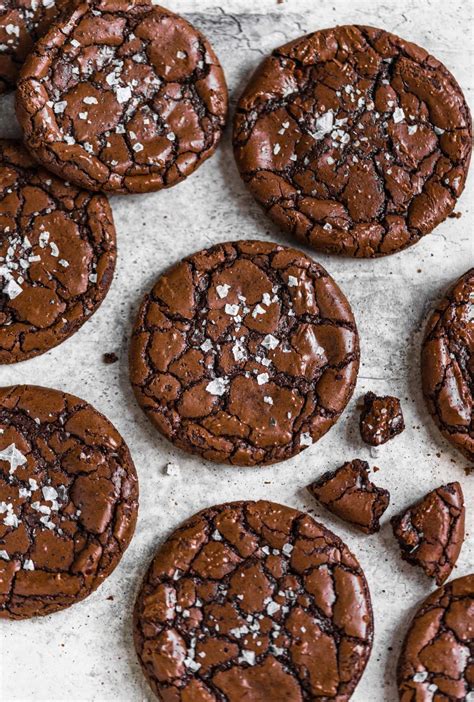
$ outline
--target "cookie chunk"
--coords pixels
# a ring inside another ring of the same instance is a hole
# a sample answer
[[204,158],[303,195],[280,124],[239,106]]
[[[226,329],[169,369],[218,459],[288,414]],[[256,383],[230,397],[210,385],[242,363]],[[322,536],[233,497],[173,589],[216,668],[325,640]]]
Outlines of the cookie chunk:
[[135,606],[135,645],[144,672],[152,688],[160,699],[187,702],[202,700],[206,702],[278,701],[299,702],[321,699],[342,702],[349,700],[365,668],[372,646],[373,622],[368,586],[358,562],[341,540],[308,515],[288,507],[264,501],[231,503],[209,508],[192,517],[169,538],[157,553],[145,578]]
[[274,222],[308,245],[325,252],[360,257],[374,257],[393,253],[414,244],[451,214],[464,187],[471,154],[471,116],[461,89],[447,68],[423,49],[383,30],[364,26],[340,26],[301,37],[275,50],[259,67],[240,98],[234,125],[234,149],[239,170],[253,195]]
[[26,57],[32,49],[34,43],[49,29],[54,19],[69,5],[69,0],[2,0],[0,12],[0,94],[15,87],[19,71]]
[[107,198],[103,195],[95,195],[65,183],[38,166],[19,142],[0,139],[0,363],[11,363],[39,355],[59,344],[78,330],[100,305],[104,299],[112,281],[116,257],[116,237],[112,214]]
[[17,386],[0,389],[0,618],[21,619],[48,614],[70,606],[91,594],[117,566],[133,535],[138,510],[138,486],[136,472],[127,446],[112,424],[85,401],[63,392],[34,386]]
[[356,459],[343,465],[335,471],[326,473],[318,480],[309,485],[307,489],[312,495],[332,513],[367,534],[372,534],[379,531],[381,517],[389,505],[390,495],[388,491],[374,485],[370,480],[368,474],[369,466],[367,462]]
[[77,3],[71,11],[61,17],[37,44],[25,63],[18,82],[17,113],[28,146],[38,160],[58,175],[88,189],[118,192],[147,192],[172,186],[189,175],[214,152],[223,130],[227,111],[227,90],[223,71],[207,40],[184,19],[148,0],[92,0]]
[[410,563],[421,567],[428,576],[434,578],[439,586],[449,577],[458,557],[464,540],[465,512],[462,489],[459,483],[455,482],[441,487],[429,493],[419,502],[415,504],[402,514],[391,519],[394,533],[400,544],[403,559]]
[[429,596],[421,606],[414,618],[407,633],[398,665],[398,681],[400,702],[441,700],[473,702],[474,696],[474,672],[472,660],[472,654],[474,623],[474,575],[467,576],[453,580]]
[[360,418],[360,431],[362,439],[368,444],[374,446],[380,445],[386,442],[402,432],[405,428],[404,420],[400,402],[397,398],[389,396],[378,397],[372,392],[365,394],[364,405]]
[[458,280],[435,310],[428,323],[422,350],[421,367],[423,390],[428,409],[445,438],[449,441],[469,459],[474,462],[474,267]]
[[243,241],[218,245],[190,256],[160,277],[142,304],[132,335],[130,358],[131,381],[138,401],[156,427],[177,446],[210,460],[241,465],[267,464],[287,459],[318,440],[338,419],[353,392],[359,364],[358,336],[350,306],[336,284],[323,268],[301,252],[271,243]]

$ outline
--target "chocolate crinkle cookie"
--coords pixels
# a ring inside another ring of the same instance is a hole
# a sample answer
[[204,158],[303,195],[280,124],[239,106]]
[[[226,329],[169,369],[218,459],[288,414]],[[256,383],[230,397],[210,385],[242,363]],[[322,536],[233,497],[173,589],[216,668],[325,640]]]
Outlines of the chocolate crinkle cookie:
[[187,177],[214,152],[222,132],[227,112],[227,90],[223,71],[207,40],[184,19],[148,0],[92,0],[77,3],[55,23],[48,33],[37,43],[22,69],[17,89],[17,113],[28,146],[38,160],[52,171],[76,184],[90,189],[117,192],[147,192],[171,186]]
[[370,654],[373,634],[373,621],[368,586],[358,562],[341,540],[308,515],[288,507],[264,501],[231,503],[209,508],[194,516],[172,534],[156,554],[145,578],[135,606],[135,646],[145,675],[159,699],[168,702],[299,702],[318,700],[341,702],[349,700],[364,670]]
[[116,257],[116,237],[111,208],[106,196],[82,190],[60,180],[36,164],[20,142],[0,139],[0,363],[11,363],[42,354],[60,343],[77,331],[103,302],[112,281]]
[[371,257],[394,253],[411,245],[430,232],[452,212],[464,187],[471,154],[471,116],[461,89],[448,70],[425,50],[383,30],[365,26],[340,26],[301,37],[277,49],[260,65],[240,98],[234,125],[234,148],[238,167],[251,192],[273,221],[305,243],[325,252],[362,257]]
[[422,349],[421,367],[423,390],[429,411],[444,436],[469,459],[474,462],[474,267],[463,275],[449,291],[432,315],[428,323]]
[[400,702],[474,702],[474,573],[451,581],[430,595],[421,606],[412,621],[404,642],[398,665],[398,681]]
[[419,502],[412,506],[402,514],[391,519],[394,534],[399,543],[403,559],[412,564],[421,567],[428,576],[434,578],[440,586],[449,576],[458,558],[464,540],[465,512],[463,493],[459,483],[454,482],[436,489],[429,493]]
[[85,401],[63,392],[34,386],[17,386],[0,389],[0,618],[19,619],[48,614],[66,608],[90,595],[117,566],[134,533],[138,507],[138,484],[135,469],[127,446],[112,424]]
[[131,381],[138,401],[156,427],[177,446],[210,460],[241,465],[269,464],[292,457],[316,441],[337,421],[353,392],[359,365],[359,347],[357,330],[350,306],[335,282],[321,266],[301,252],[272,243],[243,241],[218,245],[193,255],[174,266],[160,277],[142,304],[132,335],[130,358]]
[[364,461],[356,459],[343,465],[335,471],[325,473],[322,477],[308,486],[308,491],[332,513],[367,534],[372,534],[379,531],[381,517],[389,505],[390,495],[387,490],[377,487],[370,481],[368,473],[369,465]]
[[374,446],[378,446],[386,442],[402,432],[405,428],[404,420],[400,402],[396,397],[386,396],[379,397],[372,392],[368,392],[364,398],[364,404],[360,418],[360,430],[361,436],[365,443]]
[[2,0],[0,7],[0,94],[15,87],[19,71],[26,57],[32,49],[35,41],[47,31],[55,18],[70,4],[69,0]]

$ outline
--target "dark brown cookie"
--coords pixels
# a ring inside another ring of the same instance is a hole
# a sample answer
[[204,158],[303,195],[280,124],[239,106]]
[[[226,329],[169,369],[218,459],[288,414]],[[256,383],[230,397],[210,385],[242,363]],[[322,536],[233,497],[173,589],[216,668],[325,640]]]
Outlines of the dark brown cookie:
[[350,698],[362,674],[370,654],[373,632],[373,621],[368,586],[358,562],[341,540],[308,515],[288,507],[264,501],[231,503],[209,508],[192,517],[169,538],[157,553],[146,576],[135,606],[135,645],[145,674],[153,690],[163,701],[186,702],[300,702],[320,699],[344,702]]
[[63,392],[34,386],[16,386],[0,389],[0,618],[19,619],[48,614],[67,607],[85,598],[103,582],[118,564],[134,532],[138,507],[138,486],[136,472],[127,446],[112,424],[85,401]]
[[447,69],[423,49],[383,30],[361,26],[341,26],[316,32],[276,49],[258,68],[239,101],[234,128],[235,157],[242,176],[254,196],[274,222],[307,244],[326,252],[362,257],[373,257],[392,253],[408,247],[430,232],[452,212],[464,186],[471,153],[471,117],[461,89]]
[[37,44],[25,63],[18,82],[17,112],[29,148],[47,168],[79,185],[90,189],[118,192],[147,192],[171,186],[184,179],[214,152],[223,130],[227,111],[227,91],[223,71],[207,40],[184,19],[148,0],[91,0],[77,4],[74,10],[63,16]]
[[349,304],[333,280],[321,266],[301,252],[271,243],[242,241],[218,245],[190,256],[161,276],[142,304],[132,335],[130,362],[131,379],[138,401],[151,420],[165,436],[182,449],[202,455],[206,459],[242,465],[266,464],[287,459],[319,439],[338,419],[353,392],[359,364],[359,347],[356,326]]
[[348,522],[365,533],[372,534],[379,531],[381,517],[389,505],[390,495],[388,491],[374,485],[370,480],[368,474],[369,466],[367,462],[356,459],[343,465],[335,471],[327,472],[318,480],[309,485],[307,489],[313,496],[331,512],[340,518]]
[[453,580],[430,595],[421,606],[414,618],[405,639],[398,665],[398,678],[400,702],[474,702],[474,574],[463,577]]
[[428,323],[422,350],[421,365],[423,392],[430,412],[445,438],[473,462],[474,459],[474,267],[458,280],[432,315]]
[[454,482],[441,487],[429,493],[419,502],[413,505],[401,515],[391,518],[394,534],[400,545],[403,559],[414,565],[420,566],[429,577],[433,577],[438,585],[442,584],[449,576],[458,558],[464,540],[465,512],[463,495],[460,483]]
[[402,432],[405,428],[404,420],[400,402],[396,397],[386,396],[377,396],[372,392],[368,392],[364,398],[364,406],[360,418],[360,431],[362,439],[368,444],[373,446],[377,446],[386,442]]
[[0,94],[15,87],[19,71],[26,57],[32,49],[34,42],[48,30],[52,22],[69,3],[69,0],[2,0],[0,12]]
[[55,346],[77,331],[99,306],[105,297],[112,280],[116,257],[116,238],[111,209],[106,197],[78,189],[56,178],[35,163],[20,143],[0,139],[0,363],[10,363],[23,360],[41,354]]

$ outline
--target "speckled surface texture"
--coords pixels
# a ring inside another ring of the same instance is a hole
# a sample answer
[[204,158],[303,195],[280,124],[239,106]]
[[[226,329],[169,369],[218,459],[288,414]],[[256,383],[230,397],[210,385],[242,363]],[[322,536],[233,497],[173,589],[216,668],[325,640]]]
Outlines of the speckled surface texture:
[[[428,414],[421,393],[419,358],[422,330],[429,311],[451,283],[473,264],[472,172],[456,209],[463,217],[448,220],[410,250],[379,260],[349,260],[313,253],[346,293],[354,310],[361,338],[361,370],[354,397],[338,424],[312,448],[280,465],[258,469],[214,465],[176,450],[153,428],[137,405],[128,379],[127,349],[131,325],[144,294],[163,270],[178,259],[213,243],[244,238],[269,239],[282,243],[294,243],[270,224],[242,183],[234,165],[228,128],[217,154],[183,184],[156,194],[113,198],[112,203],[117,229],[119,251],[116,276],[108,296],[94,317],[74,336],[42,357],[0,369],[0,384],[39,383],[62,389],[86,399],[110,418],[129,444],[141,482],[141,507],[136,535],[118,568],[97,592],[71,609],[31,622],[3,622],[0,626],[0,698],[9,702],[47,701],[52,702],[148,702],[154,699],[140,670],[132,642],[132,605],[155,548],[176,526],[199,509],[229,500],[265,498],[308,510],[343,539],[359,559],[369,582],[374,603],[375,637],[372,657],[352,699],[356,702],[394,702],[397,698],[395,668],[405,630],[421,601],[436,588],[425,575],[402,561],[387,519],[444,482],[460,481],[468,506],[474,502],[474,475],[464,475],[468,461],[444,440]],[[223,3],[193,0],[175,0],[172,10],[181,12],[209,37],[226,71],[233,106],[248,77],[263,55],[273,48],[308,31],[343,23],[373,24],[402,35],[429,50],[453,72],[471,105],[473,63],[470,42],[471,5],[461,1],[400,0],[317,3],[312,0],[293,0],[280,4],[275,0],[229,0]],[[374,481],[391,492],[392,500],[379,533],[369,537],[357,533],[312,500],[304,487],[327,471],[357,456],[380,468]],[[372,454],[359,435],[357,404],[368,390],[401,398],[407,430]],[[452,578],[467,574],[474,561],[473,511],[468,509],[465,542]],[[0,105],[1,135],[14,135],[9,96]],[[120,362],[108,365],[102,361],[103,352],[116,352]],[[167,475],[164,470],[169,461],[179,466],[178,475]]]

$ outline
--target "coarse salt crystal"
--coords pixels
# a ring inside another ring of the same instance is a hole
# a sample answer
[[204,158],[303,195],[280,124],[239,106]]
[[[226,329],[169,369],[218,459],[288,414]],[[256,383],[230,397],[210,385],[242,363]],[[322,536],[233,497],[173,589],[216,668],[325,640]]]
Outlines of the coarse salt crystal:
[[206,387],[206,391],[210,394],[218,396],[224,395],[227,389],[230,381],[226,378],[217,378],[208,383]]
[[280,343],[278,339],[271,334],[267,334],[261,343],[262,346],[267,349],[272,350],[278,347],[279,343]]
[[399,123],[403,121],[405,118],[405,114],[402,108],[398,107],[394,110],[393,115],[393,119],[395,123]]
[[227,284],[223,284],[221,285],[217,285],[216,287],[216,291],[219,297],[219,298],[223,299],[223,298],[227,297],[228,294],[231,288],[231,286]]

